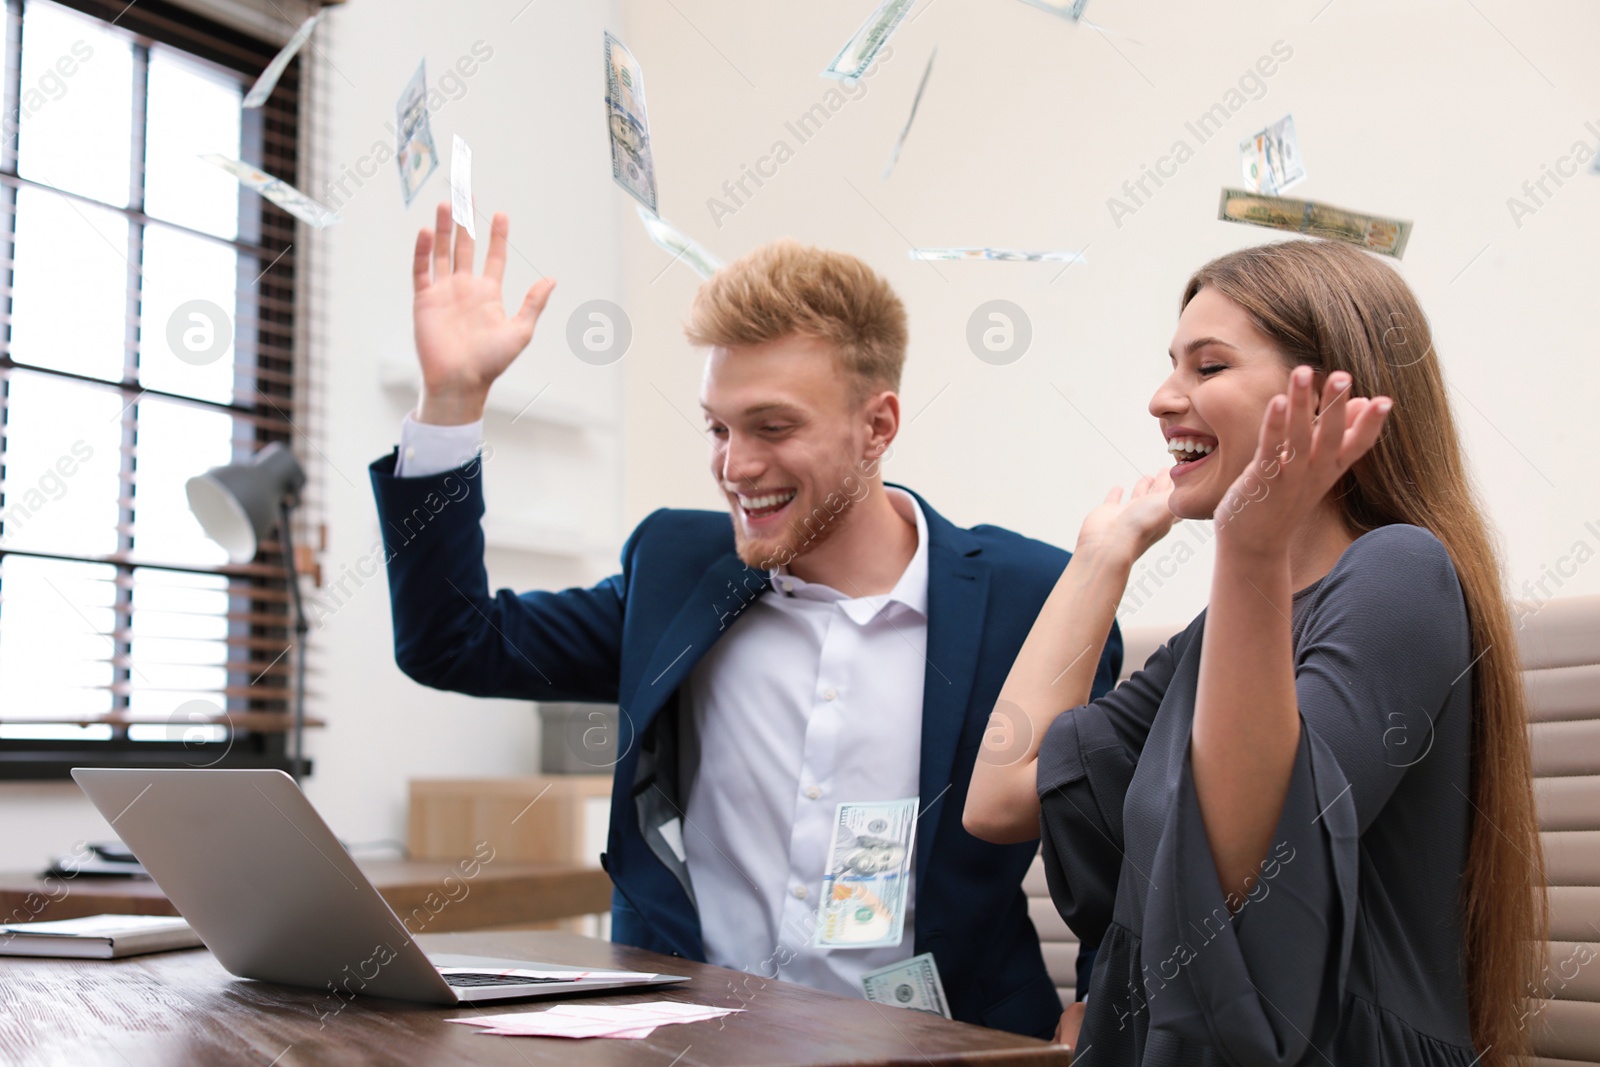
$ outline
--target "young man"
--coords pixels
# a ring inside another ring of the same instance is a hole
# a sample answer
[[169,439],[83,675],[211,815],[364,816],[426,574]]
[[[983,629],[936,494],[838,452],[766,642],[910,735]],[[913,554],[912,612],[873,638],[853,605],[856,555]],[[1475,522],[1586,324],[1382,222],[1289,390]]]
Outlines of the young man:
[[[756,250],[703,284],[690,315],[689,339],[708,348],[701,398],[710,444],[710,469],[731,514],[662,508],[641,521],[622,550],[622,572],[590,589],[490,595],[484,569],[478,460],[482,413],[490,385],[528,343],[554,282],[533,285],[515,317],[504,316],[501,293],[508,220],[496,214],[483,274],[473,275],[473,240],[450,226],[450,210],[440,204],[435,231],[419,232],[415,255],[414,330],[424,384],[418,408],[403,424],[401,450],[371,466],[386,539],[422,509],[420,532],[387,548],[398,665],[421,684],[479,695],[546,701],[617,702],[621,718],[605,866],[613,881],[614,940],[859,997],[864,972],[932,952],[955,1018],[1048,1038],[1062,1013],[1019,887],[1037,846],[985,844],[965,832],[961,817],[972,769],[1003,679],[1069,554],[996,527],[956,528],[909,490],[884,484],[878,465],[900,429],[898,385],[907,339],[904,308],[885,281],[855,258],[782,241]],[[877,827],[856,840],[859,869],[870,871],[912,851],[906,905],[873,917],[905,932],[900,943],[857,948],[814,945],[839,806],[897,801],[918,812],[914,830]],[[1113,626],[1093,690],[1110,689],[1120,667],[1121,639]]]

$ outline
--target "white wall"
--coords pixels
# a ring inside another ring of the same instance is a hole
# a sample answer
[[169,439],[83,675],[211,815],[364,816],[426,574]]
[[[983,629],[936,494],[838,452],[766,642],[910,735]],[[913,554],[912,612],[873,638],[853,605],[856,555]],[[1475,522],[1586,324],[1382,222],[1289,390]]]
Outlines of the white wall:
[[[1574,0],[1539,6],[1441,0],[1395,5],[1369,0],[1247,0],[1217,5],[1090,0],[1085,16],[1122,36],[1105,36],[1014,0],[936,0],[920,3],[892,39],[893,53],[805,144],[786,128],[834,84],[817,77],[872,5],[864,0],[822,0],[805,6],[632,0],[624,4],[630,45],[645,68],[664,215],[727,260],[781,235],[858,254],[885,273],[908,304],[912,340],[902,393],[908,424],[886,469],[960,524],[997,523],[1070,547],[1082,516],[1111,487],[1168,462],[1146,402],[1165,373],[1179,294],[1190,271],[1220,252],[1277,238],[1273,231],[1216,221],[1220,188],[1240,185],[1238,141],[1292,111],[1310,176],[1290,194],[1416,222],[1401,269],[1430,314],[1473,466],[1493,520],[1503,533],[1514,592],[1569,555],[1578,541],[1600,555],[1600,497],[1583,437],[1598,384],[1593,261],[1600,230],[1600,175],[1578,174],[1517,226],[1506,202],[1580,141],[1600,139],[1599,9]],[[628,364],[629,434],[653,444],[627,452],[625,516],[630,523],[663,503],[721,506],[705,471],[705,443],[691,439],[678,412],[695,413],[700,361],[680,337],[694,278],[678,267],[651,281],[665,259],[625,226],[628,307],[640,334],[660,339],[659,351]],[[999,296],[1021,305],[1033,321],[1032,349],[1008,367],[980,363],[965,343],[966,322],[978,304]],[[1147,577],[1135,623],[1179,627],[1204,605],[1212,557],[1204,551],[1166,578]],[[910,245],[1087,249],[1088,265],[910,262]],[[1184,127],[1227,94],[1279,40],[1293,53],[1204,145]],[[1195,155],[1115,222],[1107,201],[1159,160],[1182,137]],[[731,215],[707,203],[781,141],[794,151]],[[880,176],[933,47],[939,54],[902,156],[887,182]],[[1567,560],[1560,594],[1600,592],[1600,564]],[[1171,536],[1200,545],[1207,531],[1182,528]],[[1152,565],[1175,550],[1171,540],[1145,558]]]
[[[333,107],[329,178],[386,138],[398,94],[423,54],[433,83],[480,41],[494,53],[465,82],[465,93],[437,110],[431,121],[444,163],[409,209],[403,209],[392,162],[343,206],[345,221],[329,233],[325,413],[330,528],[329,576],[367,552],[379,533],[365,466],[393,443],[415,392],[377,385],[380,379],[414,364],[410,319],[410,253],[418,227],[432,224],[433,204],[448,197],[451,134],[460,134],[472,147],[480,245],[487,247],[488,213],[505,209],[512,219],[505,287],[511,311],[541,272],[559,280],[537,337],[503,384],[502,397],[542,396],[512,425],[518,407],[490,412],[486,434],[495,452],[484,468],[490,520],[518,528],[489,557],[491,584],[522,588],[587,583],[608,574],[622,535],[618,510],[620,370],[581,363],[565,346],[565,319],[582,300],[619,297],[617,204],[609,186],[609,158],[598,79],[606,4],[534,5],[513,22],[515,5],[406,3],[352,3],[335,11],[327,86]],[[386,581],[367,582],[329,621],[322,642],[321,711],[330,722],[311,749],[319,765],[307,791],[337,832],[355,840],[403,835],[408,778],[533,773],[538,768],[537,719],[529,702],[483,701],[421,688],[394,667]],[[590,546],[587,559],[528,551],[540,540]],[[567,415],[578,427],[542,423],[545,412]]]
[[[449,197],[450,135],[458,132],[473,146],[481,248],[487,241],[487,213],[506,209],[513,220],[505,288],[512,311],[541,271],[560,280],[538,334],[501,393],[512,408],[490,412],[487,434],[495,453],[484,469],[495,543],[488,557],[492,585],[522,588],[587,584],[610,573],[625,532],[620,523],[620,366],[596,367],[577,360],[565,345],[566,319],[581,301],[621,298],[617,193],[612,184],[603,103],[601,29],[608,24],[606,4],[545,1],[512,21],[517,5],[442,5],[424,0],[360,0],[331,10],[315,34],[317,78],[330,103],[320,167],[333,180],[357,169],[372,176],[332,190],[311,176],[304,183],[342,211],[344,221],[318,235],[320,298],[313,333],[320,384],[308,420],[317,447],[296,443],[320,483],[330,534],[322,569],[330,586],[344,577],[343,593],[319,589],[326,621],[315,635],[309,716],[329,722],[307,736],[316,771],[306,790],[339,836],[357,842],[404,837],[408,778],[535,773],[538,766],[537,721],[529,702],[485,701],[424,689],[403,676],[393,663],[387,582],[352,578],[379,537],[366,466],[395,443],[401,418],[414,402],[414,390],[380,384],[405,375],[414,363],[410,321],[410,254],[417,227],[431,224],[433,203]],[[80,840],[114,836],[72,783],[0,786],[0,870],[34,867]],[[426,56],[431,86],[464,55],[473,71],[431,117],[443,163],[408,210],[403,205],[394,163],[368,163],[375,141],[392,145],[395,102],[419,60]],[[512,424],[517,408],[543,388],[538,401]]]

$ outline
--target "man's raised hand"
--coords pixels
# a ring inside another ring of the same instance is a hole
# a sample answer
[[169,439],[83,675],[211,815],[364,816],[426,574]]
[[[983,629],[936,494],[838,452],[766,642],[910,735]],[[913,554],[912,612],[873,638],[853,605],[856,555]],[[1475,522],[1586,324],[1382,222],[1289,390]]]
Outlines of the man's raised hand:
[[556,282],[546,277],[530,287],[516,315],[508,318],[503,307],[502,284],[507,249],[508,215],[497,212],[492,219],[490,243],[482,275],[473,275],[475,242],[462,227],[455,227],[453,256],[451,207],[442,203],[437,206],[435,228],[419,230],[414,255],[414,335],[422,376],[422,389],[416,416],[419,422],[447,425],[469,423],[481,418],[489,388],[529,343],[536,323]]

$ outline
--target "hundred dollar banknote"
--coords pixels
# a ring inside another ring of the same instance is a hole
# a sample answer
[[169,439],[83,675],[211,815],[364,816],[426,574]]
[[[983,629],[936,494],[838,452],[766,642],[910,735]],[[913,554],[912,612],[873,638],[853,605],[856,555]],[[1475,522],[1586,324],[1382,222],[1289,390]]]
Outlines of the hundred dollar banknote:
[[1292,115],[1287,115],[1275,123],[1240,143],[1242,175],[1248,186],[1256,192],[1268,195],[1276,195],[1303,180],[1306,174]]
[[823,72],[823,76],[849,81],[859,79],[911,9],[916,0],[883,0],[846,43],[839,53]]
[[234,176],[240,183],[252,189],[290,214],[317,229],[341,221],[341,217],[330,208],[314,200],[293,186],[250,165],[215,153],[208,153],[200,157]]
[[638,213],[652,241],[658,246],[686,264],[702,279],[708,279],[723,266],[722,261],[661,218],[638,206]]
[[469,236],[476,239],[472,193],[472,155],[469,145],[458,135],[452,135],[451,189],[452,217],[454,222],[466,229]]
[[648,128],[642,73],[638,64],[617,38],[606,31],[604,35],[607,86],[606,97],[614,179],[653,214],[658,212],[657,186]]
[[264,104],[279,81],[288,64],[305,44],[325,10],[320,10],[305,19],[292,37],[275,56],[246,94],[242,102],[242,108],[258,108]]
[[1088,0],[1024,0],[1025,3],[1062,16],[1072,21],[1079,21]]
[[982,247],[957,247],[953,248],[912,248],[909,253],[911,259],[921,261],[954,261],[958,260],[1087,263],[1086,259],[1081,252],[1064,250],[1046,251],[1028,251]]
[[429,113],[426,102],[427,86],[424,59],[408,82],[397,104],[396,154],[405,205],[409,207],[422,185],[439,166],[439,157],[432,133]]
[[1219,206],[1219,219],[1308,234],[1353,244],[1371,251],[1400,258],[1405,250],[1412,227],[1411,221],[1392,220],[1351,211],[1315,202],[1260,195],[1237,189],[1223,189]]
[[1136,44],[1142,43],[1127,34],[1098,24],[1082,17],[1087,0],[1022,0],[1030,5],[1058,15],[1070,21],[1092,29],[1108,37],[1118,37]]
[[940,1015],[946,1018],[952,1018],[936,963],[931,953],[923,953],[904,961],[867,972],[860,977],[866,999],[874,1003],[887,1004]]
[[857,948],[898,945],[902,940],[907,907],[918,799],[838,805],[828,868],[824,879],[814,947]]
[[936,46],[931,53],[920,82],[913,99],[910,113],[895,142],[891,156],[881,177],[886,180],[896,163],[915,117],[930,75],[938,50]]

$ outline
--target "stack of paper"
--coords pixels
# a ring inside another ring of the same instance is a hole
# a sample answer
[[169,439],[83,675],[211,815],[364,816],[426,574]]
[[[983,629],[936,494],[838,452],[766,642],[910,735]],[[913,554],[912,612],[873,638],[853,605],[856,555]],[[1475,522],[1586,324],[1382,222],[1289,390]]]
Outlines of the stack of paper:
[[714,1019],[744,1009],[727,1009],[672,1002],[660,1002],[620,1005],[561,1004],[542,1011],[453,1019],[448,1021],[482,1027],[481,1033],[505,1036],[533,1036],[579,1038],[604,1037],[639,1039],[648,1037],[657,1026]]
[[531,980],[551,980],[584,983],[615,984],[648,982],[660,976],[654,973],[607,970],[589,971],[567,968],[557,970],[521,968],[499,969],[488,969],[481,967],[438,967],[440,973],[447,976],[461,974],[527,978]]

